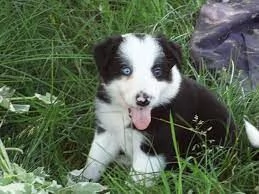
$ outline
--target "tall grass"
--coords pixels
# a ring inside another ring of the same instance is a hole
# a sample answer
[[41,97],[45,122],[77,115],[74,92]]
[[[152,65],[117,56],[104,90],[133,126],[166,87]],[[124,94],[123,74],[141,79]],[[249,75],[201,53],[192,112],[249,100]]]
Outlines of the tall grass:
[[[98,79],[96,70],[91,53],[94,43],[110,35],[132,32],[144,32],[154,34],[164,34],[181,45],[184,53],[183,71],[188,75],[196,77],[197,81],[209,87],[228,107],[233,114],[240,131],[240,139],[233,155],[229,155],[228,150],[224,149],[208,156],[207,166],[203,166],[191,161],[179,158],[179,166],[190,169],[186,173],[180,169],[176,169],[172,172],[164,172],[156,185],[150,189],[143,188],[140,184],[130,188],[125,182],[125,180],[131,181],[127,174],[129,170],[116,166],[108,170],[103,177],[102,183],[110,188],[112,193],[125,193],[130,191],[134,193],[185,193],[228,193],[240,191],[251,193],[259,181],[259,163],[252,160],[253,151],[248,146],[243,130],[243,115],[247,116],[254,124],[258,124],[259,119],[259,107],[257,102],[259,91],[254,91],[248,94],[244,95],[237,81],[230,81],[231,75],[228,70],[217,79],[206,71],[198,75],[190,66],[188,51],[188,42],[194,28],[196,15],[203,2],[202,0],[177,0],[173,1],[163,0],[140,1],[136,0],[109,1],[99,0],[72,1],[68,0],[61,1],[55,0],[50,1],[28,0],[5,1],[0,0],[0,86],[7,85],[17,90],[16,95],[20,97],[32,96],[35,92],[40,93],[49,92],[57,97],[63,103],[52,105],[45,105],[35,100],[21,100],[31,105],[31,110],[25,114],[15,114],[0,108],[0,118],[3,123],[0,129],[0,135],[7,147],[16,147],[22,149],[25,153],[10,152],[10,160],[22,165],[25,169],[32,170],[42,165],[48,173],[62,184],[65,184],[67,172],[72,169],[82,167],[86,159],[93,133],[94,113],[93,101]],[[220,162],[216,165],[214,160],[220,158]]]

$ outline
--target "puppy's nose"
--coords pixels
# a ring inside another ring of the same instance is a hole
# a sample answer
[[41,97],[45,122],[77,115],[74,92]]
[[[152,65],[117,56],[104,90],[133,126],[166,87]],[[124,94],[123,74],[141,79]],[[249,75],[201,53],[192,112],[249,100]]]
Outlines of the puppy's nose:
[[136,97],[136,104],[143,107],[149,105],[150,103],[151,97],[147,94],[143,92],[141,92],[137,94]]

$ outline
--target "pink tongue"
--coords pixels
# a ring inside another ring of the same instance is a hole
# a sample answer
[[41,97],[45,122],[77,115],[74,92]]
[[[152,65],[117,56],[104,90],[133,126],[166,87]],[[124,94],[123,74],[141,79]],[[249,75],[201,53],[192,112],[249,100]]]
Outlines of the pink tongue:
[[151,108],[130,108],[130,114],[132,121],[137,129],[142,130],[146,129],[151,121]]

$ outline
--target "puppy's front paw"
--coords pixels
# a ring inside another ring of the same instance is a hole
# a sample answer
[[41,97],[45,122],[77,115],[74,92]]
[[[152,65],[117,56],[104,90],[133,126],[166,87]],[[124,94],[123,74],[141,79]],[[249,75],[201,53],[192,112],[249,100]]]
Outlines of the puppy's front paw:
[[84,169],[79,169],[81,170],[74,170],[68,173],[67,177],[68,179],[68,183],[69,183],[73,184],[71,183],[81,182],[90,181],[88,180],[85,178],[84,178],[82,174],[83,170]]
[[90,167],[79,169],[81,170],[74,170],[70,172],[68,176],[70,178],[68,179],[76,182],[85,181],[97,182],[99,179],[101,175],[101,173],[98,168],[95,168],[91,166],[88,166]]
[[146,187],[150,187],[154,185],[155,181],[154,179],[157,177],[157,173],[148,173],[133,171],[135,170],[131,169],[130,174],[130,175],[132,179],[136,184],[140,184],[145,186]]

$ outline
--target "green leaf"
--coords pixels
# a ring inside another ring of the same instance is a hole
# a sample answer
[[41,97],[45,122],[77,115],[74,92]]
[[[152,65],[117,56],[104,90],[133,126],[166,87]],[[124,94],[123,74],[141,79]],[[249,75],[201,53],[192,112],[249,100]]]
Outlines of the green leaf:
[[4,98],[11,98],[15,92],[15,89],[11,89],[10,87],[4,86],[0,88],[0,96]]
[[20,113],[28,112],[30,107],[30,105],[28,105],[14,104],[10,103],[9,110],[13,112]]
[[4,145],[2,142],[1,138],[0,141],[0,169],[4,172],[12,174],[12,169],[10,161]]
[[47,104],[55,104],[59,101],[57,101],[57,97],[56,97],[53,95],[47,92],[45,95],[40,95],[42,94],[35,93],[35,97]]
[[30,107],[30,105],[13,104],[11,102],[11,98],[13,95],[15,91],[15,90],[10,88],[6,86],[4,86],[0,88],[0,106],[2,106],[4,108],[13,112],[20,113],[28,112]]
[[30,185],[22,183],[12,183],[4,186],[0,186],[0,194],[27,194],[31,193],[31,189],[32,190]]
[[77,183],[71,186],[66,188],[59,191],[59,193],[61,193],[65,191],[67,192],[71,191],[70,192],[78,194],[91,194],[105,191],[106,189],[107,191],[107,188],[98,183],[84,182],[80,182],[78,183]]
[[11,103],[9,99],[5,98],[4,97],[0,95],[0,106],[1,106],[6,109],[9,109],[10,105],[10,103]]

